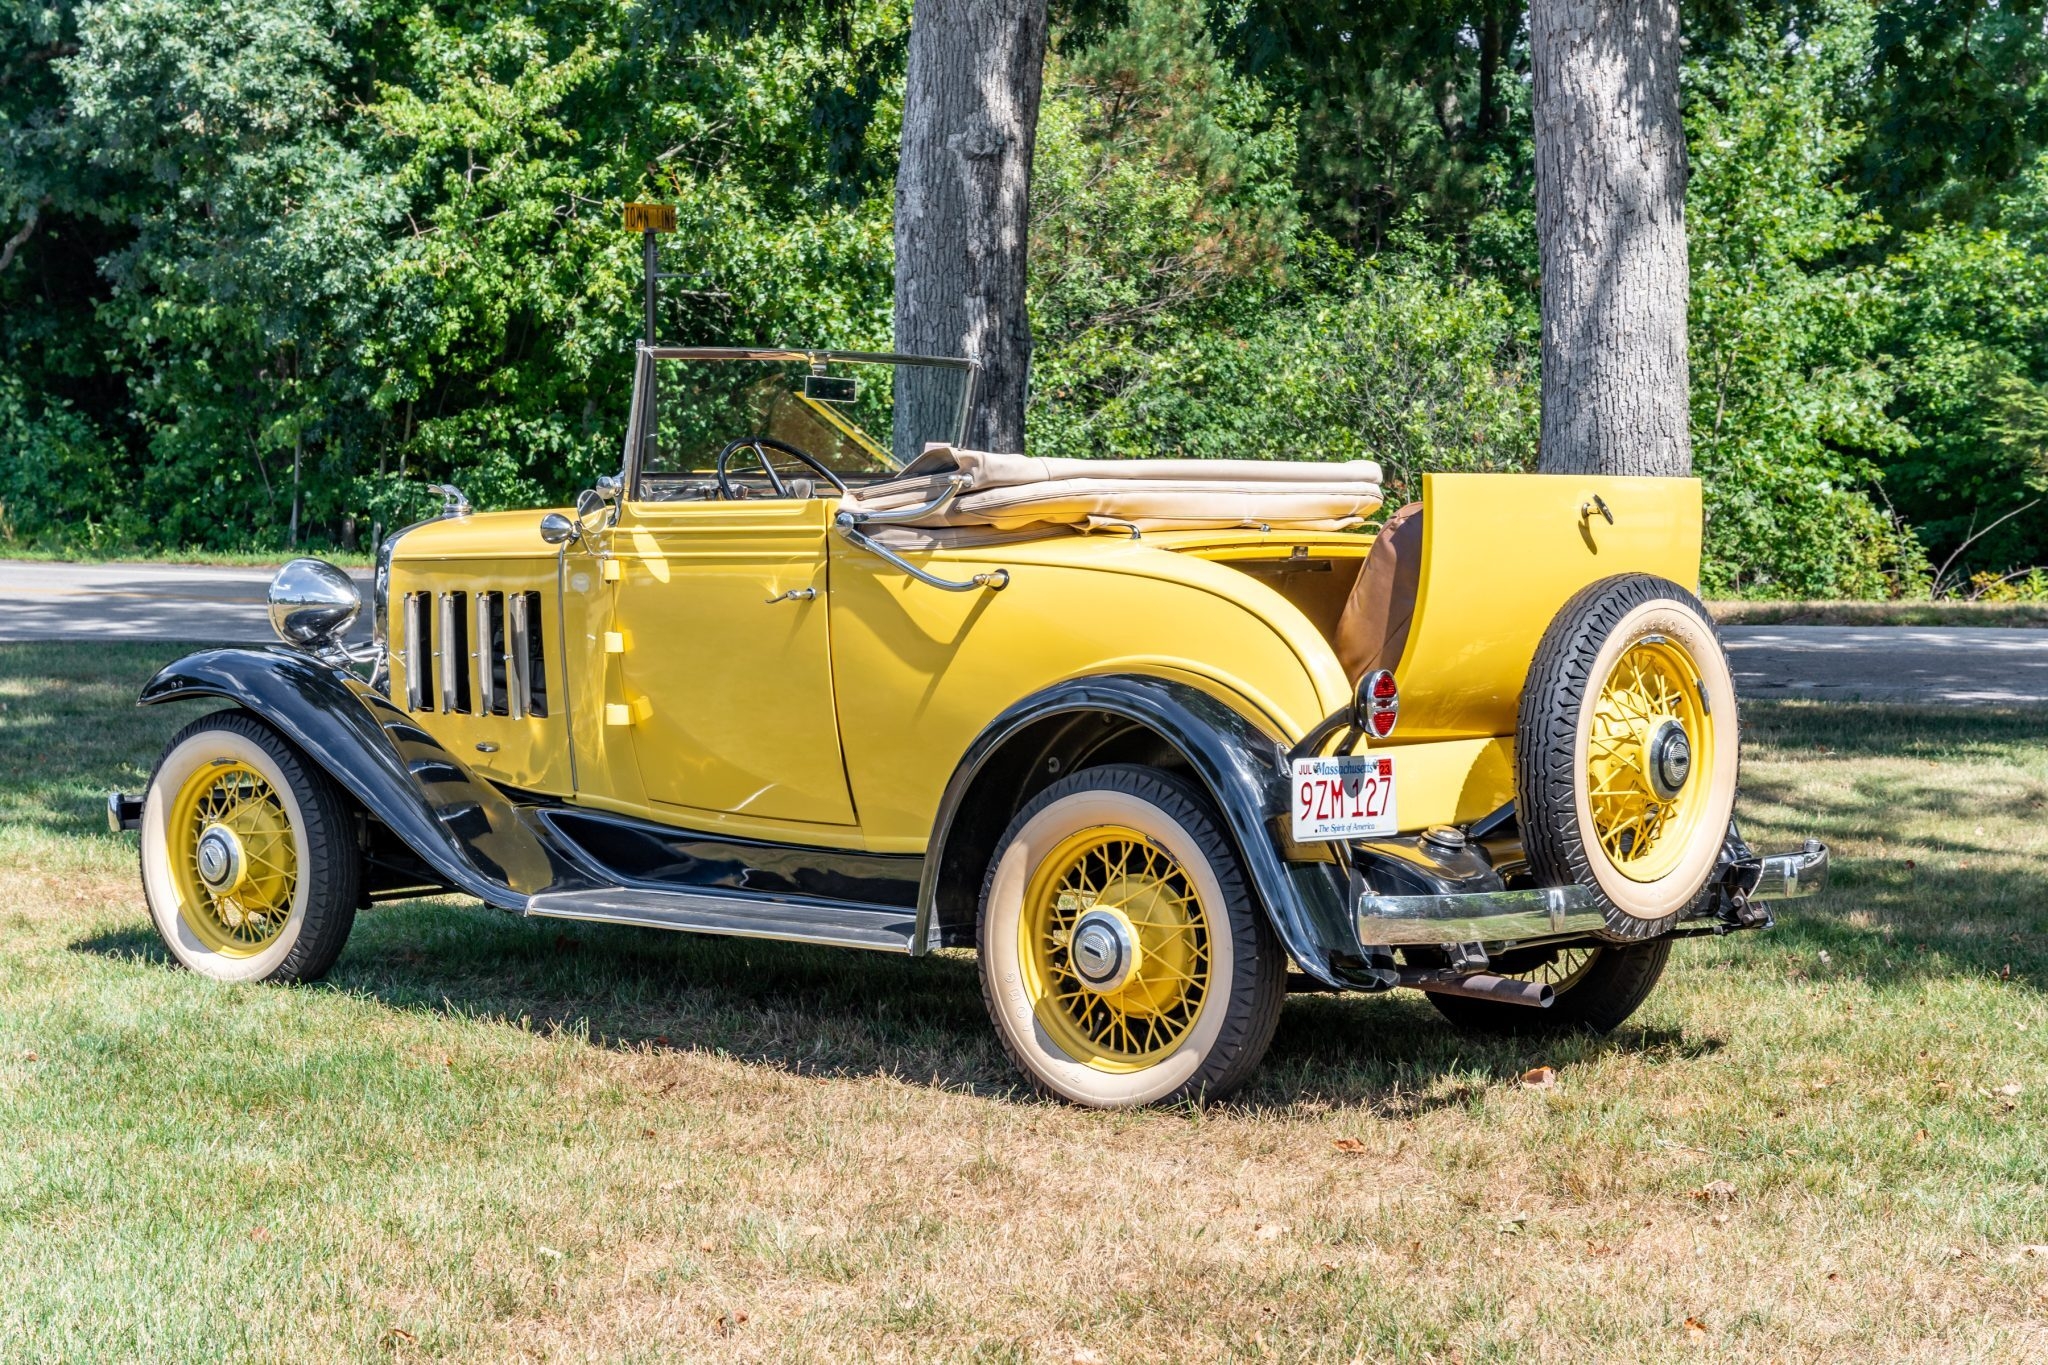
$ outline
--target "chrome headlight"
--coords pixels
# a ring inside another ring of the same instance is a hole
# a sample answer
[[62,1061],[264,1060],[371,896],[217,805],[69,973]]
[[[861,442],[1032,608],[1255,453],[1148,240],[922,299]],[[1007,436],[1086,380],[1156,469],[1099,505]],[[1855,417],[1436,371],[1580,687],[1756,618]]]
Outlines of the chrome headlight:
[[315,651],[337,646],[363,608],[360,591],[347,573],[332,565],[314,558],[298,558],[281,567],[268,588],[269,615],[274,631],[288,644]]

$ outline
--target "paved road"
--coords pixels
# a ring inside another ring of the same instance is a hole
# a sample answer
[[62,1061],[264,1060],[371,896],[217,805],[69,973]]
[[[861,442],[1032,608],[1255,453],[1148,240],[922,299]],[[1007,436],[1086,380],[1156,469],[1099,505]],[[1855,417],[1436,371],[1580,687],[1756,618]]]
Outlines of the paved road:
[[1926,628],[1790,627],[1727,627],[1722,631],[1740,695],[1759,698],[1811,697],[1820,699],[1985,704],[2048,701],[2048,630],[1965,627]]
[[[1800,697],[1978,704],[2048,701],[2048,630],[1991,628],[1730,627],[1723,631],[1741,694],[1757,698]],[[271,571],[187,566],[58,564],[0,560],[0,641],[114,639],[207,642],[271,641],[263,595]],[[355,635],[367,636],[368,610]],[[368,573],[355,575],[368,593]]]
[[[185,566],[51,563],[0,560],[0,641],[63,640],[145,640],[217,643],[266,642],[275,640],[268,623],[265,595],[273,570]],[[351,638],[369,636],[368,607]],[[355,575],[368,601],[369,573],[357,570]]]

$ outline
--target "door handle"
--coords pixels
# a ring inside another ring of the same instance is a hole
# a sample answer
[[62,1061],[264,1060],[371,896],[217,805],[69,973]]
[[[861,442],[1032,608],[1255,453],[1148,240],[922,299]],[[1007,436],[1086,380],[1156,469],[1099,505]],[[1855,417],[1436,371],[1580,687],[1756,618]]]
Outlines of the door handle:
[[817,596],[817,590],[811,586],[797,589],[791,589],[766,599],[767,604],[772,604],[784,601],[813,601]]

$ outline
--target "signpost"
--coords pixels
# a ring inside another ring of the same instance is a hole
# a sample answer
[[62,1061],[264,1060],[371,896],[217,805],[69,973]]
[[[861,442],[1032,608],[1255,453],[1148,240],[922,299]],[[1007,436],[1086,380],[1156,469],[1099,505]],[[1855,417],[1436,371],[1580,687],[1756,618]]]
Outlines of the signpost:
[[[658,238],[660,234],[676,232],[677,214],[674,204],[636,203],[624,205],[624,225],[627,231],[640,231],[643,241],[645,346],[652,347],[657,344],[657,310],[659,282],[661,278]],[[645,394],[640,458],[645,459],[658,448],[658,411],[655,375],[650,374]]]
[[659,263],[658,235],[677,231],[677,216],[674,204],[636,203],[624,205],[624,225],[627,231],[639,231],[643,237],[645,332],[645,344],[651,347],[657,343],[657,310],[658,284],[661,274]]

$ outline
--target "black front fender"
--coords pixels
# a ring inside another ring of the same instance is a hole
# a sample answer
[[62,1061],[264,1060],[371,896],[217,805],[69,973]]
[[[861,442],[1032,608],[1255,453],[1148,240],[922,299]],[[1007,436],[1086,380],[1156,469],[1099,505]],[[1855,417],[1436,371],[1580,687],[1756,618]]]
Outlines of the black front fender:
[[594,884],[552,849],[524,812],[388,700],[352,674],[285,646],[213,649],[189,655],[165,667],[143,687],[138,701],[143,705],[218,696],[253,713],[287,737],[452,886],[502,909],[524,910],[529,896],[545,891],[582,889]]
[[1331,987],[1376,987],[1385,983],[1360,956],[1344,876],[1334,863],[1287,861],[1276,844],[1275,821],[1286,814],[1287,770],[1286,744],[1226,703],[1187,683],[1147,676],[1117,675],[1068,680],[1016,703],[991,722],[960,761],[942,798],[925,860],[916,943],[928,945],[947,864],[947,841],[959,830],[963,810],[989,760],[1030,728],[1065,715],[1115,716],[1154,732],[1178,753],[1212,797],[1240,851],[1253,890],[1290,955],[1305,973]]

